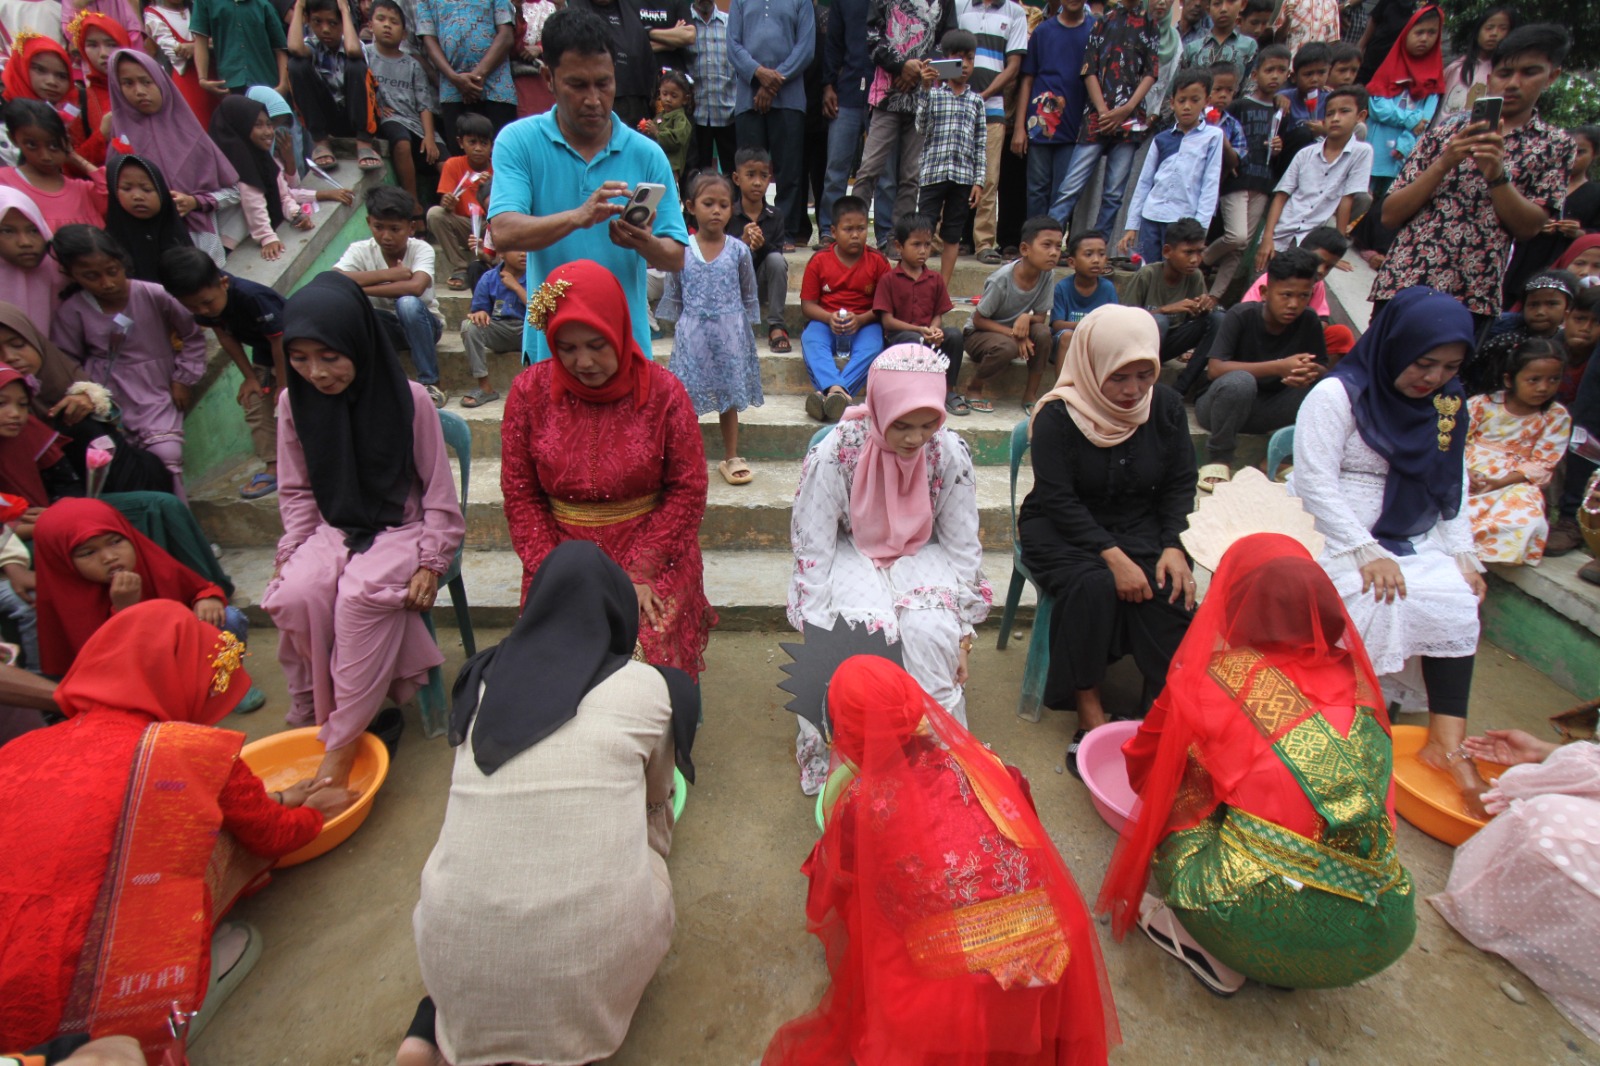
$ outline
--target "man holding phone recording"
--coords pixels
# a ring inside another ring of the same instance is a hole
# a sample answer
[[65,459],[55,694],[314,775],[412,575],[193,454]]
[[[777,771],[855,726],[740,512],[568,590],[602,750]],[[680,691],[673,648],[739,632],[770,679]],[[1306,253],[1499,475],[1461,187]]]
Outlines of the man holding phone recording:
[[[572,260],[593,259],[612,272],[624,286],[636,340],[647,353],[651,345],[647,311],[646,266],[668,271],[681,271],[687,237],[676,180],[660,146],[624,124],[612,113],[616,82],[612,42],[606,26],[592,13],[567,8],[550,15],[542,33],[544,72],[557,104],[545,114],[521,119],[503,128],[493,148],[494,181],[488,215],[496,249],[528,252],[526,286],[530,296],[553,269]],[[523,360],[531,365],[552,355],[543,333],[524,326]],[[626,210],[648,205],[659,191],[652,222],[638,226],[621,217]]]
[[[1575,147],[1565,133],[1544,123],[1534,112],[1540,94],[1558,78],[1571,42],[1567,29],[1553,24],[1530,24],[1509,33],[1496,50],[1486,96],[1478,101],[1472,113],[1447,120],[1422,136],[1382,204],[1382,223],[1400,231],[1370,293],[1376,309],[1404,287],[1429,285],[1460,299],[1473,315],[1481,333],[1499,312],[1502,275],[1512,242],[1534,238],[1566,197],[1566,165]],[[1493,124],[1494,98],[1500,101],[1499,122]]]

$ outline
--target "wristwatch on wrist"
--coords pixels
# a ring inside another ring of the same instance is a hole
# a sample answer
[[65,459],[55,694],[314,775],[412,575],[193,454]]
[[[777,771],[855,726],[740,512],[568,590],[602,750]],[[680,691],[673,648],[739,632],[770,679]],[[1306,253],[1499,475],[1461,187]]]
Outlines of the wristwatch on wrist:
[[1510,183],[1510,179],[1508,175],[1503,172],[1500,176],[1487,182],[1487,187],[1491,190]]

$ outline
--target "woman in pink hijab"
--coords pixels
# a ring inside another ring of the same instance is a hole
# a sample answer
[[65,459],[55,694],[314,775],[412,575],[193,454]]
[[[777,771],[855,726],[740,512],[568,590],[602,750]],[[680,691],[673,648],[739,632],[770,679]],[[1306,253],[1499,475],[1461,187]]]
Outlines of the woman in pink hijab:
[[60,302],[60,291],[66,284],[57,261],[45,251],[52,232],[35,202],[22,191],[0,185],[0,296],[26,313],[30,321],[43,332],[47,332]]
[[[832,629],[841,623],[884,632],[891,643],[901,644],[905,670],[962,724],[966,724],[963,688],[974,627],[986,618],[993,593],[983,571],[974,467],[965,441],[945,427],[946,359],[933,350],[914,343],[892,346],[879,355],[868,375],[865,404],[850,408],[838,424],[806,455],[792,513],[791,540],[796,561],[788,595],[788,619],[798,631],[808,622]],[[820,734],[802,719],[797,748],[803,792],[814,795],[828,775],[828,757]]]
[[167,73],[152,57],[133,49],[119,49],[108,60],[113,136],[111,150],[139,156],[155,164],[166,178],[173,199],[197,246],[208,253],[220,267],[226,252],[216,229],[215,214],[219,207],[239,203],[238,174],[201,125]]

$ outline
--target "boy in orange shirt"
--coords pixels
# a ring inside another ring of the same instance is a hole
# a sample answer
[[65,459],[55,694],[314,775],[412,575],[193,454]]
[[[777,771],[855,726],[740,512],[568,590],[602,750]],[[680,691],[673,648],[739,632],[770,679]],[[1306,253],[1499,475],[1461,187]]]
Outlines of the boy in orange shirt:
[[468,111],[455,122],[458,144],[463,154],[451,158],[441,167],[438,188],[441,197],[439,205],[429,209],[426,218],[427,227],[436,244],[442,274],[446,272],[448,289],[460,291],[467,288],[467,268],[477,253],[477,245],[472,242],[471,218],[475,208],[480,218],[486,217],[478,197],[478,183],[492,172],[493,127],[489,119]]

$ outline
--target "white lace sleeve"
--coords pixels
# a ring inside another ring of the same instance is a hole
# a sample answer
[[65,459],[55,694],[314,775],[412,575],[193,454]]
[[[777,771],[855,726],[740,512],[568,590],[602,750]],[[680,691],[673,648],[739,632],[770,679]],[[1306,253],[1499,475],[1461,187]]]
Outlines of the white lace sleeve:
[[943,548],[960,582],[958,611],[964,636],[987,617],[993,600],[992,588],[982,569],[982,549],[974,467],[967,445],[952,429],[941,432],[941,468],[938,473],[940,484],[934,516],[934,537]]
[[787,617],[793,629],[802,630],[806,619],[826,626],[832,619],[831,576],[841,522],[849,507],[848,489],[838,456],[841,430],[836,428],[805,456],[791,516],[791,543],[794,556],[794,568],[787,596]]
[[1357,431],[1345,386],[1336,380],[1325,380],[1314,387],[1301,405],[1295,425],[1293,490],[1316,521],[1317,527],[1327,540],[1326,555],[1329,559],[1354,554],[1357,566],[1379,559],[1392,558],[1358,519],[1341,483],[1341,467],[1349,441]]

